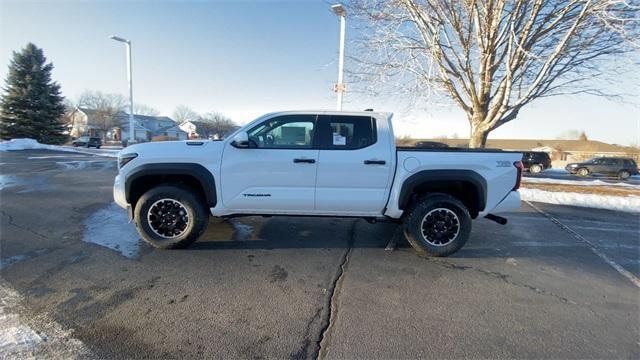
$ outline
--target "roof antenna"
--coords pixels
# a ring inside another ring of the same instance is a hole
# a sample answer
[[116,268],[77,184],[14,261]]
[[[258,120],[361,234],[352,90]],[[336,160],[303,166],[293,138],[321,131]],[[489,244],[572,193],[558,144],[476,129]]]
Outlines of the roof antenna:
[[367,108],[369,109],[365,109],[364,111],[371,112],[375,111],[371,108]]

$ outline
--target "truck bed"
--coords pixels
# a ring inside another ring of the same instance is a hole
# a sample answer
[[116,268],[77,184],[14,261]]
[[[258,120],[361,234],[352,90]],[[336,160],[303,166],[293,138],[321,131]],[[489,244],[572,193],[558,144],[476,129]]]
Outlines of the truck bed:
[[441,148],[426,148],[406,146],[397,146],[396,149],[398,151],[406,151],[429,152],[469,152],[492,153],[522,153],[519,151],[511,151],[499,149],[485,148],[461,148],[457,147]]

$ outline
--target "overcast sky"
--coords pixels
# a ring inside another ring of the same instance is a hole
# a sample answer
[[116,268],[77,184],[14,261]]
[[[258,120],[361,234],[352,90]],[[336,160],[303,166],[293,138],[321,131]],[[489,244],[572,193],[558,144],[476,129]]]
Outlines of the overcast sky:
[[[176,105],[185,104],[199,112],[218,111],[243,124],[266,112],[291,109],[334,109],[336,95],[331,91],[337,75],[338,20],[325,1],[268,2],[264,1],[206,2],[133,2],[111,1],[102,2],[56,1],[33,2],[0,0],[0,76],[4,81],[12,52],[31,42],[44,49],[45,54],[55,67],[53,75],[67,98],[76,99],[81,92],[88,89],[111,93],[127,94],[124,46],[107,38],[114,33],[133,41],[134,101],[150,105],[169,117]],[[554,138],[569,130],[585,130],[590,138],[618,144],[639,144],[640,119],[638,105],[623,105],[592,97],[563,97],[537,101],[521,112],[519,118],[493,132],[489,138]],[[395,129],[399,136],[430,137],[455,134],[465,138],[470,128],[464,115],[454,109],[413,110],[409,112],[382,97],[364,100],[346,92],[345,109],[361,110],[367,108],[395,112]],[[619,91],[636,94],[628,99],[637,104],[640,100],[637,83],[620,78]]]

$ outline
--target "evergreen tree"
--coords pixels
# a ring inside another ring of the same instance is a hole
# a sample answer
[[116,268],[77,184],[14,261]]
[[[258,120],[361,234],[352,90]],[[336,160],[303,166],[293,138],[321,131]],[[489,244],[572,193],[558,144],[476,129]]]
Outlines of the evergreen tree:
[[63,142],[68,138],[63,133],[66,129],[61,120],[65,110],[64,98],[61,94],[59,85],[51,80],[52,63],[47,63],[42,50],[30,42],[26,47],[19,52],[14,52],[12,61],[11,61],[4,91],[0,99],[0,135],[1,139],[22,138],[31,138],[43,143],[57,144]]

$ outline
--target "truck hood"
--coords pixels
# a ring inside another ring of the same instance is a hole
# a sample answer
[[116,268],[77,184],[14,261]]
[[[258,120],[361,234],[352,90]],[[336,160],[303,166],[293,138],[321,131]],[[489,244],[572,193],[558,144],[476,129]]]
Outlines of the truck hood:
[[125,168],[131,168],[144,163],[164,163],[175,162],[198,163],[208,163],[217,162],[221,156],[223,147],[223,141],[199,140],[189,140],[185,141],[177,141],[153,142],[138,144],[127,147],[120,152],[120,157],[134,153],[139,155],[131,161],[131,165],[126,165]]

